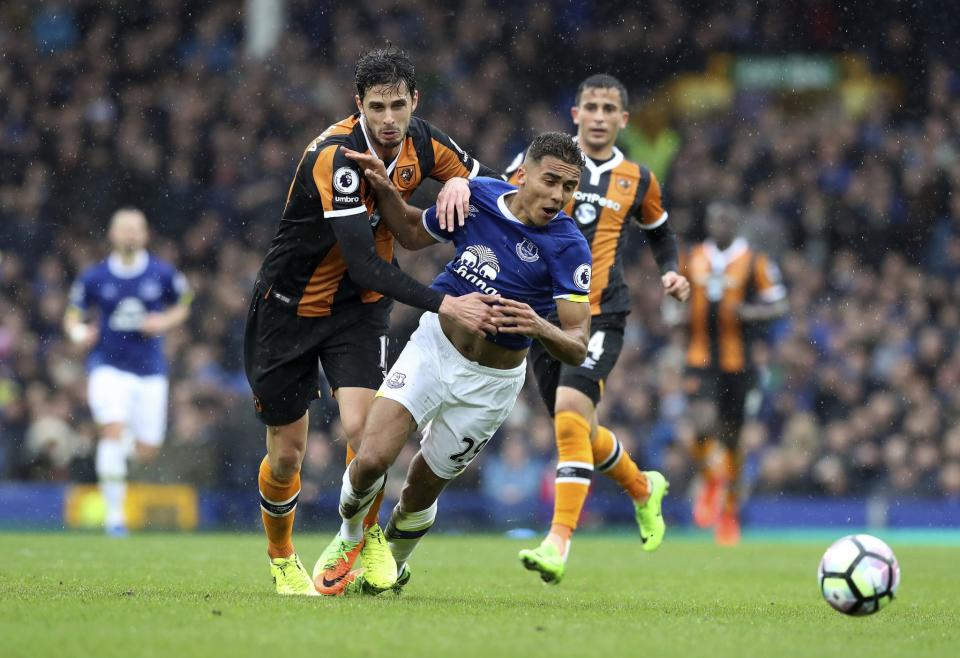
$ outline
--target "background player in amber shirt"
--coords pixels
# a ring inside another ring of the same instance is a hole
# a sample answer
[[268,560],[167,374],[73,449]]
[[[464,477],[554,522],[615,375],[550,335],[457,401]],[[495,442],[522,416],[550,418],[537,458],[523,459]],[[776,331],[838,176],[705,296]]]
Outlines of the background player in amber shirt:
[[[595,468],[613,478],[632,498],[645,551],[654,550],[662,542],[664,527],[659,505],[668,485],[660,473],[642,473],[609,429],[597,424],[596,409],[606,381],[622,349],[624,329],[629,308],[629,293],[622,274],[627,222],[634,221],[645,231],[659,268],[665,293],[685,301],[689,291],[687,280],[678,273],[676,239],[667,223],[667,214],[662,208],[659,182],[649,169],[626,159],[614,143],[627,122],[627,92],[622,83],[610,75],[590,76],[581,83],[571,113],[585,161],[578,189],[564,210],[573,217],[592,249],[593,269],[590,298],[592,320],[587,359],[579,366],[563,365],[535,341],[530,355],[542,399],[554,416],[558,456],[554,513],[550,532],[539,548],[521,551],[520,558],[527,568],[539,572],[543,580],[557,584],[563,577],[570,539],[576,527]],[[522,160],[522,153],[507,170],[513,181],[515,168]]]
[[[387,332],[392,299],[436,314],[466,331],[482,335],[484,329],[494,330],[489,305],[496,296],[476,294],[455,297],[430,289],[403,273],[393,262],[393,237],[380,221],[373,196],[356,164],[344,156],[344,149],[372,153],[386,163],[386,170],[402,194],[408,197],[426,176],[445,181],[497,173],[482,167],[442,132],[412,114],[419,98],[413,64],[402,50],[377,49],[361,55],[356,66],[357,113],[330,127],[306,147],[291,184],[279,226],[260,270],[249,309],[244,339],[244,364],[260,420],[267,426],[267,454],[259,470],[260,503],[274,582],[280,594],[316,594],[311,579],[293,549],[292,526],[300,488],[300,471],[308,435],[308,406],[318,396],[320,364],[339,404],[341,422],[353,449],[357,449],[362,425],[387,368]],[[395,577],[388,549],[376,520],[377,501],[371,512],[363,559],[368,575],[389,564],[389,577]],[[461,179],[459,195],[453,193],[464,218],[470,191]]]
[[717,202],[708,207],[706,224],[708,240],[691,248],[682,270],[691,282],[691,296],[689,305],[688,388],[694,398],[692,418],[697,428],[699,446],[696,451],[703,474],[703,483],[694,508],[694,520],[703,527],[715,525],[717,542],[733,545],[739,541],[738,494],[741,461],[738,446],[740,431],[744,421],[746,398],[753,385],[753,374],[750,355],[750,325],[782,317],[788,310],[785,290],[777,267],[767,256],[752,249],[746,239],[737,235],[740,210],[735,205]]

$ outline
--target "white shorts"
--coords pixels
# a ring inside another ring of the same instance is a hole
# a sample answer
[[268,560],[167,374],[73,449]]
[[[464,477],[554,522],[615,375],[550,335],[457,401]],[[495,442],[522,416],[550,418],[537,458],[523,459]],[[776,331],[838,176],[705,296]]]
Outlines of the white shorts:
[[485,367],[464,358],[441,330],[437,314],[427,312],[421,317],[419,327],[413,334],[376,395],[397,401],[409,411],[422,431],[421,452],[430,469],[440,478],[452,479],[461,473],[480,452],[511,412],[523,386],[526,372],[526,361],[508,370]]
[[88,400],[95,422],[100,425],[121,423],[131,430],[136,440],[149,445],[158,446],[163,442],[166,426],[169,384],[165,375],[141,376],[109,366],[98,366],[91,371],[88,381]]

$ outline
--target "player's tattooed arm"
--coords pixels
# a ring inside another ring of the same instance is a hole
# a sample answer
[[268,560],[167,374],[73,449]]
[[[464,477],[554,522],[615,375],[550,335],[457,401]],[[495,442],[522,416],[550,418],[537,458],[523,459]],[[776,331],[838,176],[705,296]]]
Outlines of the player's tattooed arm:
[[349,159],[357,163],[362,169],[375,195],[381,219],[400,244],[408,250],[417,250],[436,244],[437,240],[426,231],[421,222],[422,210],[406,203],[390,180],[382,160],[370,153],[362,153],[344,148],[343,153]]
[[502,298],[494,308],[495,314],[493,321],[499,333],[511,333],[524,335],[539,340],[551,355],[566,364],[575,366],[580,364],[586,359],[591,317],[589,303],[577,302],[561,299],[556,300],[560,323],[558,327],[536,313],[528,304]]

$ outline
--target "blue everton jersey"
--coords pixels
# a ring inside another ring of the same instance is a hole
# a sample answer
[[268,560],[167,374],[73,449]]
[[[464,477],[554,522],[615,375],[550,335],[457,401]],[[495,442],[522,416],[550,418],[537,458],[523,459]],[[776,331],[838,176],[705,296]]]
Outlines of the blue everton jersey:
[[187,293],[186,279],[170,265],[153,257],[142,251],[132,265],[124,265],[115,254],[84,271],[73,285],[70,296],[70,304],[85,313],[95,307],[99,314],[99,340],[91,351],[87,363],[89,369],[102,365],[110,366],[142,376],[166,374],[167,366],[163,352],[163,338],[159,336],[147,336],[139,332],[145,317],[150,312],[159,312],[176,303]]
[[[423,226],[438,241],[455,243],[456,255],[432,284],[433,288],[455,296],[478,292],[493,294],[529,304],[539,315],[546,317],[556,310],[556,298],[588,303],[592,262],[590,247],[572,219],[561,212],[543,227],[525,225],[511,213],[504,200],[510,195],[517,193],[517,188],[501,180],[481,177],[470,181],[471,196],[468,219],[463,226],[450,233],[439,228],[435,206],[423,212]],[[487,339],[507,349],[519,350],[528,347],[532,342],[530,338],[514,334],[497,334]]]

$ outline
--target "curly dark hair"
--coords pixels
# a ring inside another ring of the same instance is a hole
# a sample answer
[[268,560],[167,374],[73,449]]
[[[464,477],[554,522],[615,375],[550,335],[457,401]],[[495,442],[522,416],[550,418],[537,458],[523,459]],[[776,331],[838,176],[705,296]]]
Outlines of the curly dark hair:
[[626,88],[623,83],[613,76],[608,74],[594,74],[583,80],[578,87],[574,104],[579,105],[582,94],[584,90],[589,88],[610,89],[615,89],[619,91],[622,108],[626,109],[628,105],[628,93]]
[[570,135],[560,132],[546,132],[536,136],[527,150],[526,159],[535,162],[539,163],[544,156],[552,156],[566,163],[582,168],[584,164],[584,157],[577,143]]
[[398,90],[401,84],[405,83],[408,91],[412,96],[416,89],[415,67],[405,51],[395,48],[388,42],[386,47],[371,49],[361,54],[357,61],[355,71],[355,83],[358,95],[362,101],[367,90],[373,87],[381,85],[394,85]]

